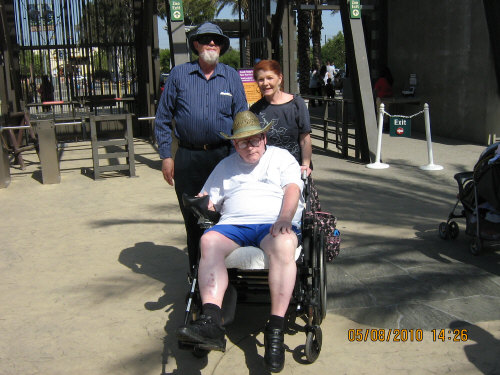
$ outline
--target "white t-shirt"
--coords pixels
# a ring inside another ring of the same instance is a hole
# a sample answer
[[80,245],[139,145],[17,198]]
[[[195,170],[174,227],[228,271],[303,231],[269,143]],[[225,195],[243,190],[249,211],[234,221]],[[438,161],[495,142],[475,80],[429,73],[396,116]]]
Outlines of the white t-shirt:
[[336,68],[335,68],[334,64],[331,64],[326,66],[329,77],[330,78],[331,78],[333,82],[333,78],[334,78],[336,72]]
[[[207,192],[217,211],[221,213],[221,218],[218,224],[264,224],[275,223],[280,213],[284,194],[283,187],[294,182],[302,192],[303,182],[300,176],[300,166],[292,155],[286,150],[272,146],[268,146],[258,163],[252,164],[246,162],[236,153],[232,154],[221,161],[213,171],[202,188],[202,192]],[[300,227],[301,215],[304,207],[303,198],[301,193],[297,210],[292,222],[295,226]]]

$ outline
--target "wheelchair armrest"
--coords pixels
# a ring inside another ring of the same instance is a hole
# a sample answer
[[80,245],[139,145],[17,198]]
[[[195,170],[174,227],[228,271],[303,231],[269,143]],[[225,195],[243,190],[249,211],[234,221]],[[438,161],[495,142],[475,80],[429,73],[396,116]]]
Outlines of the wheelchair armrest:
[[220,214],[214,211],[208,210],[209,196],[207,195],[199,197],[191,197],[184,193],[182,197],[183,203],[185,207],[193,212],[197,216],[200,221],[204,222],[209,221],[216,224],[220,218]]

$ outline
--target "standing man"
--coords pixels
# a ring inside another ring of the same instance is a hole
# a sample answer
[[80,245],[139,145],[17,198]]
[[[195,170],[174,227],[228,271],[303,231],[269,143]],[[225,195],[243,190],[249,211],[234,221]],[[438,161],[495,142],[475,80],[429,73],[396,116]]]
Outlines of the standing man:
[[[248,109],[244,88],[236,70],[224,64],[218,62],[219,56],[224,54],[229,48],[229,39],[217,25],[207,22],[199,27],[189,38],[190,49],[200,58],[195,61],[176,66],[172,69],[164,88],[156,114],[155,133],[162,162],[163,177],[169,185],[174,185],[186,228],[190,270],[196,264],[200,238],[203,232],[199,227],[193,214],[185,210],[182,201],[182,194],[195,195],[199,193],[209,175],[220,160],[229,155],[231,144],[220,136],[220,132],[230,133],[235,115],[240,112]],[[179,146],[174,159],[171,152],[172,130],[179,141]]]

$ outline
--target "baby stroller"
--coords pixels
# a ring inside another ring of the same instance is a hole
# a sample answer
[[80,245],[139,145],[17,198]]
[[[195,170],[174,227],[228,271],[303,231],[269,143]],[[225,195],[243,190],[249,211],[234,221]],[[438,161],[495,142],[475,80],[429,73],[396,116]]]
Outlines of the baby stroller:
[[[287,314],[287,321],[295,323],[297,318],[302,318],[305,322],[304,330],[306,334],[305,353],[306,360],[310,363],[314,362],[318,357],[322,346],[322,331],[320,325],[326,315],[327,301],[327,288],[326,257],[324,249],[326,238],[330,235],[321,229],[320,225],[315,225],[315,215],[311,213],[309,194],[309,185],[306,180],[304,194],[306,205],[303,215],[302,224],[302,240],[297,249],[295,255],[297,267],[297,273],[294,290]],[[224,325],[230,324],[234,319],[237,297],[242,295],[259,294],[269,291],[267,284],[267,272],[268,262],[267,257],[261,249],[253,247],[241,247],[230,254],[225,261],[228,270],[229,284],[225,294],[222,306]],[[207,210],[209,196],[199,197],[194,197],[183,196],[184,205],[191,210],[197,216],[202,227],[208,228],[218,221],[218,214]],[[201,302],[197,282],[197,265],[190,279],[190,290],[188,294],[184,321],[185,325],[196,319],[201,310]],[[198,344],[192,344],[179,341],[179,348],[191,350],[194,356],[201,357],[207,355],[210,349]]]
[[[454,177],[458,184],[459,191],[457,195],[458,199],[446,222],[439,223],[439,236],[444,239],[454,239],[458,237],[459,228],[456,222],[451,219],[465,218],[466,222],[465,234],[472,236],[469,251],[474,255],[478,255],[483,249],[483,241],[500,241],[500,141],[487,147],[481,154],[475,166],[473,171],[457,173]],[[459,202],[462,203],[463,209],[460,214],[454,214]]]

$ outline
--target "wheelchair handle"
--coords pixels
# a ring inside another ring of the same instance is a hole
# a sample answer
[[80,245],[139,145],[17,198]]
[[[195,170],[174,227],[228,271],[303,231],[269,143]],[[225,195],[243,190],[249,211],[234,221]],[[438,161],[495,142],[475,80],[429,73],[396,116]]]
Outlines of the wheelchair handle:
[[184,193],[182,196],[182,199],[184,207],[194,213],[197,218],[198,218],[200,223],[204,226],[216,223],[220,218],[220,213],[212,211],[208,209],[209,197],[208,195],[203,196],[199,197],[194,196],[190,196]]

